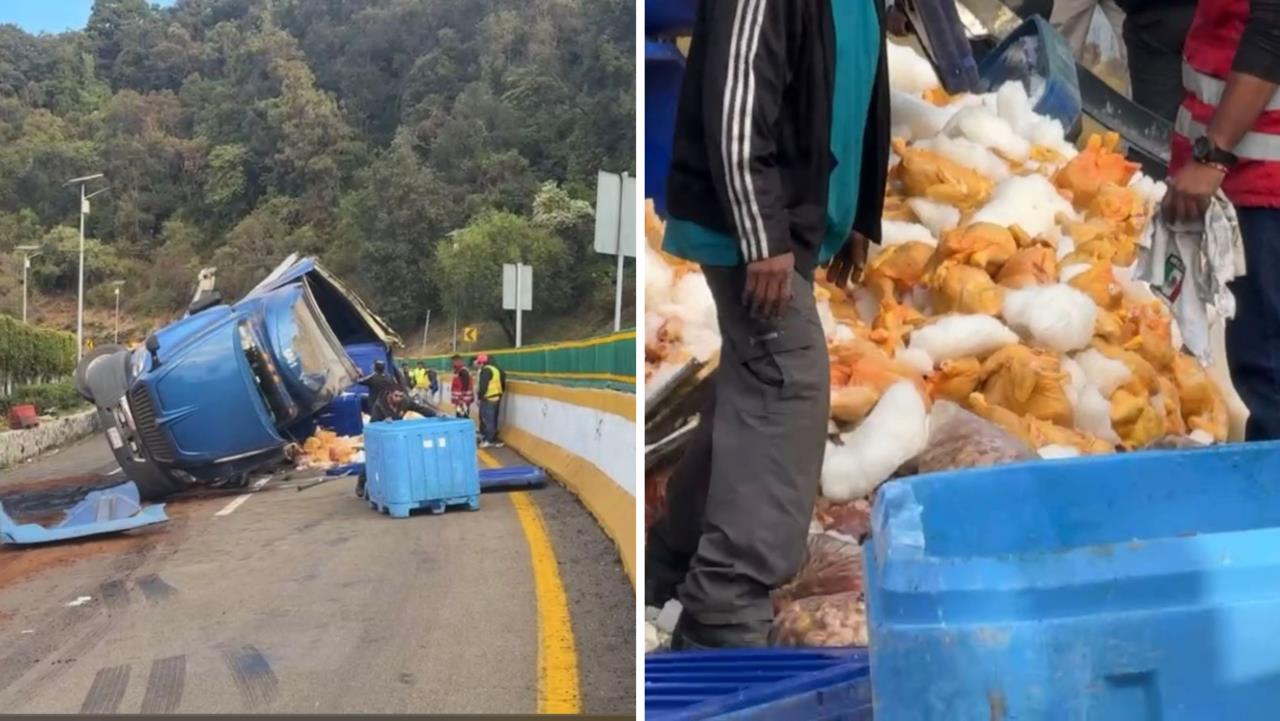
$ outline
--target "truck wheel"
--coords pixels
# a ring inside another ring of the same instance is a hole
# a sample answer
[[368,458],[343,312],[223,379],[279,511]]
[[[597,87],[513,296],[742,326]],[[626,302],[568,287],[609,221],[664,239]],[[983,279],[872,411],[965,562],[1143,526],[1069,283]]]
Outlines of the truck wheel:
[[126,472],[126,477],[134,482],[138,489],[141,500],[146,501],[160,500],[183,490],[186,486],[176,478],[172,478],[159,469],[147,469],[153,472],[135,474],[131,475]]
[[79,362],[74,374],[74,384],[77,391],[84,399],[90,403],[94,402],[94,396],[88,381],[91,366],[102,357],[128,350],[122,346],[116,345],[106,345],[94,349]]

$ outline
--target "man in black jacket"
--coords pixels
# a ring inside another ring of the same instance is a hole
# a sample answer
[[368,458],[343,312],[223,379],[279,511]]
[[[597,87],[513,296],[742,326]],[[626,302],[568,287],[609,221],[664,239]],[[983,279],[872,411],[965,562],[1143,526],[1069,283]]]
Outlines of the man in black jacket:
[[1182,82],[1182,49],[1196,9],[1196,0],[1117,0],[1117,4],[1125,13],[1122,32],[1127,58],[1133,101],[1173,124],[1185,94]]
[[813,294],[815,268],[830,262],[828,277],[842,286],[865,258],[868,240],[879,240],[889,149],[889,104],[882,0],[701,0],[678,109],[668,188],[669,216],[663,249],[700,264],[715,300],[723,341],[712,400],[702,413],[698,430],[668,485],[668,516],[653,527],[646,550],[646,605],[660,605],[677,595],[684,609],[673,635],[673,648],[765,645],[772,617],[769,591],[789,580],[801,566],[823,458],[829,410],[829,360]]

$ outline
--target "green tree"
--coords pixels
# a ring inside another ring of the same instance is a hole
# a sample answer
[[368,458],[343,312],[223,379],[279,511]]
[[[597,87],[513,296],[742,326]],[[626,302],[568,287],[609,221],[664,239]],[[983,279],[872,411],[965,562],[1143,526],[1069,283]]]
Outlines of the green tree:
[[444,296],[449,307],[465,318],[481,318],[500,322],[510,338],[514,342],[514,325],[510,313],[502,310],[502,265],[510,262],[532,265],[534,277],[534,316],[556,315],[570,308],[576,299],[565,287],[574,272],[570,255],[562,239],[547,229],[536,226],[526,218],[504,211],[486,211],[442,242],[438,252]]

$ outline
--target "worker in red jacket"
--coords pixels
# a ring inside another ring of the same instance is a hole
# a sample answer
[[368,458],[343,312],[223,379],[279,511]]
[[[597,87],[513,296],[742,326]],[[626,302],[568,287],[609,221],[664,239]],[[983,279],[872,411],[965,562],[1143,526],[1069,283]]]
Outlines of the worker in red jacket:
[[469,418],[471,408],[475,398],[473,381],[461,355],[452,356],[453,377],[451,387],[451,400],[458,418]]
[[1178,114],[1172,146],[1171,181],[1164,205],[1171,218],[1186,220],[1203,218],[1211,197],[1220,189],[1236,207],[1245,248],[1247,275],[1231,284],[1238,310],[1226,329],[1227,356],[1233,382],[1250,413],[1246,431],[1247,440],[1280,439],[1280,284],[1270,281],[1280,266],[1280,91],[1280,0],[1200,0],[1184,48],[1183,78],[1186,95]]

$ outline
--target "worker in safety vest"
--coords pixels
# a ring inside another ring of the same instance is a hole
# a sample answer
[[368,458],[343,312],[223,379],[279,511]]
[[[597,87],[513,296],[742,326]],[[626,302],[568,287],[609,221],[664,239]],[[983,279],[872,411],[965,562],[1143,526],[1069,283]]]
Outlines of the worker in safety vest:
[[1186,95],[1176,120],[1165,209],[1172,218],[1189,221],[1203,219],[1211,197],[1220,189],[1236,207],[1245,250],[1247,274],[1231,285],[1238,309],[1226,329],[1227,356],[1233,383],[1250,413],[1246,429],[1246,440],[1280,439],[1280,359],[1272,341],[1280,328],[1280,283],[1273,282],[1280,264],[1280,91],[1280,0],[1200,0],[1184,48],[1183,76]]
[[503,375],[501,370],[491,362],[487,354],[479,354],[474,361],[478,368],[477,395],[479,400],[481,447],[492,447],[505,445],[498,440],[498,424],[500,404],[504,393]]
[[451,386],[451,402],[458,418],[469,418],[471,406],[474,401],[474,390],[471,376],[460,355],[453,355],[452,360],[453,376]]

